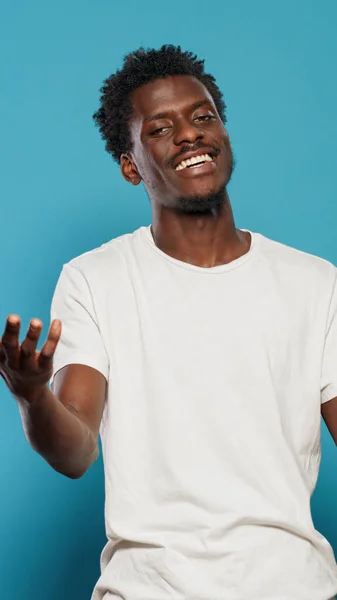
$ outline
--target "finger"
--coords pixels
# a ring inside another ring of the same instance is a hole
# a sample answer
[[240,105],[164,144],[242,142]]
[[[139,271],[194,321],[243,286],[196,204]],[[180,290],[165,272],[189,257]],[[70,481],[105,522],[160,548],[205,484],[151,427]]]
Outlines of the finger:
[[21,321],[18,315],[13,314],[8,316],[4,333],[1,342],[5,357],[12,363],[17,362],[19,355],[19,338]]
[[51,324],[46,342],[42,348],[39,357],[39,366],[44,369],[48,369],[51,366],[54,354],[61,335],[62,325],[61,321],[56,319]]
[[27,367],[32,361],[35,356],[36,349],[39,339],[42,330],[43,324],[39,319],[31,319],[26,336],[21,346],[20,353],[20,363],[23,367]]

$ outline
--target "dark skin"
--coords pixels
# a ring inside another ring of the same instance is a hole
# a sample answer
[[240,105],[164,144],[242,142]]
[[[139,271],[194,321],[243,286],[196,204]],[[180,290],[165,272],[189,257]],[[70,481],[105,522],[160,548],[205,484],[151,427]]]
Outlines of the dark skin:
[[107,383],[101,373],[85,365],[69,365],[56,374],[52,393],[47,384],[51,377],[53,356],[61,335],[61,321],[53,320],[45,343],[40,352],[36,350],[43,323],[38,319],[33,319],[30,323],[27,334],[22,344],[19,343],[20,329],[20,318],[16,315],[10,315],[7,320],[5,331],[0,343],[0,373],[18,404],[26,436],[31,446],[57,471],[70,478],[78,478],[83,475],[98,456],[98,441],[99,427],[103,411]]
[[[228,134],[218,114],[211,96],[205,88],[197,79],[187,76],[174,76],[152,82],[137,89],[132,96],[134,114],[130,124],[133,146],[133,153],[121,155],[121,171],[125,179],[134,185],[143,182],[149,195],[152,206],[152,231],[157,246],[166,253],[182,261],[206,268],[230,262],[248,251],[250,244],[250,236],[236,229],[228,196],[225,188],[231,176],[233,160]],[[216,192],[224,187],[223,203],[202,213],[187,213],[179,209],[179,197],[206,196]],[[195,169],[186,169],[177,172],[174,168],[178,162],[197,147],[199,154],[211,149],[216,155],[213,168],[206,171]]]
[[[121,155],[121,170],[125,179],[135,186],[143,181],[150,198],[153,212],[152,231],[156,245],[164,252],[179,260],[207,268],[230,262],[246,253],[250,246],[250,235],[236,229],[226,187],[230,179],[233,163],[232,153],[227,132],[206,89],[196,79],[186,76],[176,76],[158,80],[136,90],[132,96],[133,114],[130,125],[133,144],[132,153]],[[20,345],[20,316],[10,315],[7,320],[5,331],[0,343],[0,373],[18,404],[26,436],[30,444],[57,471],[71,478],[81,477],[98,456],[98,435],[106,396],[107,382],[101,373],[85,365],[68,365],[56,374],[52,391],[47,385],[52,372],[53,356],[61,334],[61,321],[53,320],[45,343],[40,352],[36,350],[43,323],[38,319],[32,319],[24,342]],[[337,397],[321,406],[322,416],[336,444],[337,442]],[[178,164],[187,154],[210,152],[212,160],[205,165],[192,169],[175,170]],[[193,203],[202,210],[192,212]],[[218,201],[208,201],[216,196]]]

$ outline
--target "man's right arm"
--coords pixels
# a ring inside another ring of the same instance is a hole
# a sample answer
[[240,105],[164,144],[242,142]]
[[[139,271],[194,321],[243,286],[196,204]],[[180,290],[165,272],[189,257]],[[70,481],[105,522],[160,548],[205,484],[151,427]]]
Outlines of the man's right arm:
[[19,344],[20,320],[17,315],[11,315],[8,319],[3,337],[0,341],[0,372],[18,404],[26,437],[33,448],[57,471],[71,478],[79,478],[85,473],[98,455],[98,435],[105,402],[107,382],[103,374],[91,367],[80,364],[71,364],[59,370],[55,375],[52,391],[47,385],[53,370],[53,358],[61,333],[61,323],[58,319],[52,322],[46,342],[40,353],[36,349],[43,323],[36,319],[31,322],[25,339],[21,345]]
[[72,364],[63,368],[55,375],[52,390],[45,386],[28,397],[17,399],[25,433],[30,445],[57,471],[70,478],[78,478],[85,474],[91,465],[98,458],[98,441],[99,429],[104,407],[106,392],[106,379],[100,372],[88,366],[76,364]]

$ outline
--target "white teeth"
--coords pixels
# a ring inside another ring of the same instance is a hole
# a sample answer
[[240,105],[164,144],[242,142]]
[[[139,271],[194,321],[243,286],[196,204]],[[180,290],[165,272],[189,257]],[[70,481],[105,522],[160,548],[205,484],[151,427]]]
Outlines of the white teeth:
[[184,160],[177,166],[175,170],[178,171],[190,166],[194,165],[198,163],[210,162],[214,159],[208,154],[203,154],[205,155],[201,155]]

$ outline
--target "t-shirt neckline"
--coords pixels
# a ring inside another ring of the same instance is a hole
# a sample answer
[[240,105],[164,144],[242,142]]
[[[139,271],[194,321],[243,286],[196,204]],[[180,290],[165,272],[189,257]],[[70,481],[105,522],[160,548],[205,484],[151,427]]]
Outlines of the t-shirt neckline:
[[154,241],[151,230],[151,225],[140,227],[140,232],[152,249],[154,251],[160,256],[168,261],[181,268],[187,269],[196,272],[206,274],[217,274],[233,270],[241,266],[250,260],[255,252],[258,245],[259,235],[247,229],[240,229],[240,231],[247,232],[251,235],[251,244],[249,249],[245,254],[229,263],[212,267],[203,267],[191,264],[177,259],[167,254],[157,247]]

